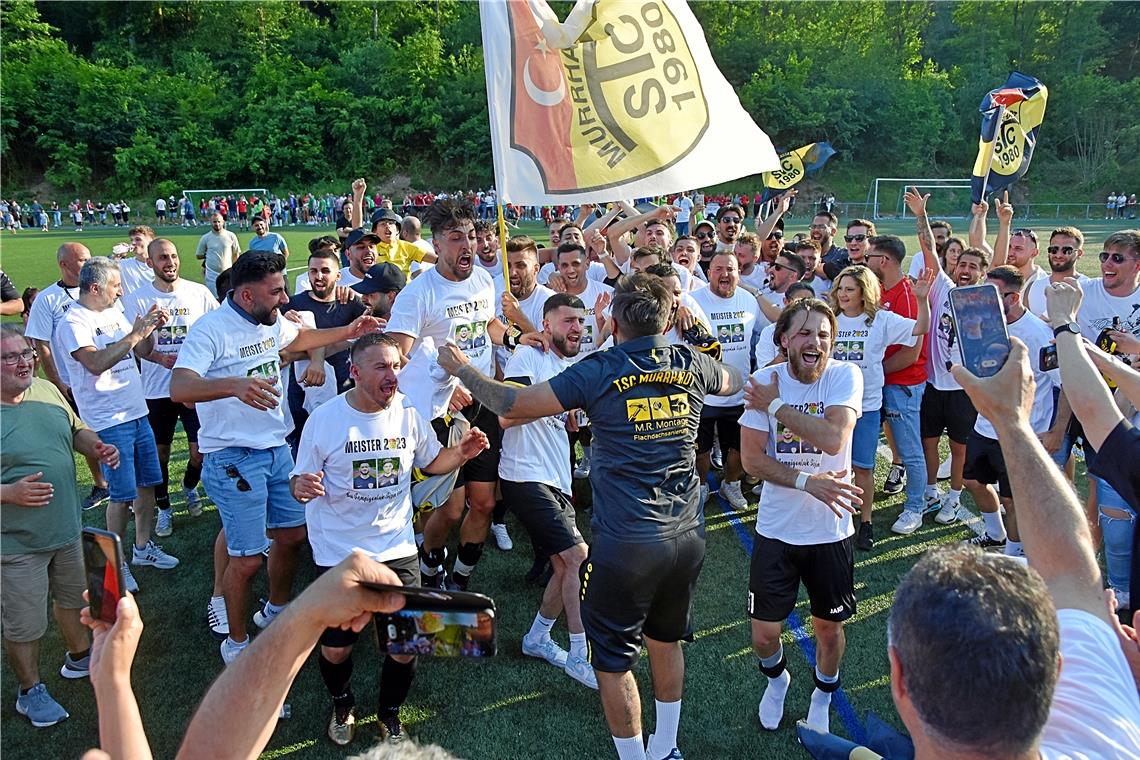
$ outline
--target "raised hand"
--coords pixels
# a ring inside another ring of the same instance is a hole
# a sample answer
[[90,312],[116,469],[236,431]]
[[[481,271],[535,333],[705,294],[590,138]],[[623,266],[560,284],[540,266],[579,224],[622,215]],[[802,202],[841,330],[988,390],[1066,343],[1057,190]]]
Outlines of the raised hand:
[[1014,208],[1008,201],[1008,190],[1003,193],[1003,198],[995,200],[996,206],[996,213],[1000,222],[1008,225],[1012,220],[1014,213]]
[[760,382],[754,377],[749,377],[744,390],[745,406],[750,409],[766,413],[768,407],[778,395],[778,376],[774,371],[769,374],[770,383],[765,384]]
[[912,187],[906,190],[904,194],[904,201],[914,217],[921,217],[926,215],[927,204],[931,194],[921,195],[916,187]]
[[920,274],[919,278],[914,282],[912,289],[917,299],[927,299],[938,272],[938,271],[924,268]]

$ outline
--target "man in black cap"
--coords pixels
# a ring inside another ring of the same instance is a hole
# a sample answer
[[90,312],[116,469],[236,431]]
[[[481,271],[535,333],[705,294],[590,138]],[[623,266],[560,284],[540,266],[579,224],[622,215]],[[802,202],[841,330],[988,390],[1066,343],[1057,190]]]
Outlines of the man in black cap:
[[361,281],[353,286],[353,290],[360,295],[365,306],[373,316],[386,321],[390,315],[397,294],[406,285],[407,279],[402,271],[395,264],[384,262],[373,266]]
[[379,236],[358,226],[349,233],[345,239],[344,247],[349,263],[348,271],[340,271],[340,284],[348,287],[352,287],[362,280],[368,271],[377,261],[378,257],[377,248],[381,241]]

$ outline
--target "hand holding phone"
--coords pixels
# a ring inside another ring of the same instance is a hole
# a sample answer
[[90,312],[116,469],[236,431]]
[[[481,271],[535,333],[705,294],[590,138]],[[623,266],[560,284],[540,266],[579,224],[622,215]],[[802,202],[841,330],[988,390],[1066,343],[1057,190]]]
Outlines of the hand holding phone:
[[956,287],[950,291],[950,303],[956,339],[962,356],[962,365],[977,377],[990,377],[996,374],[1006,362],[1010,353],[1010,342],[1006,327],[1000,293],[992,282],[977,285]]
[[112,624],[116,621],[118,602],[123,597],[125,588],[122,574],[123,554],[119,537],[111,532],[88,527],[82,530],[82,546],[87,579],[90,613],[93,618]]
[[422,655],[448,657],[489,657],[497,654],[497,635],[495,606],[493,600],[483,595],[466,592],[455,592],[429,588],[399,586],[361,582],[365,586],[381,592],[402,594],[405,598],[404,608],[395,613],[377,614],[375,620],[381,649],[389,654]]

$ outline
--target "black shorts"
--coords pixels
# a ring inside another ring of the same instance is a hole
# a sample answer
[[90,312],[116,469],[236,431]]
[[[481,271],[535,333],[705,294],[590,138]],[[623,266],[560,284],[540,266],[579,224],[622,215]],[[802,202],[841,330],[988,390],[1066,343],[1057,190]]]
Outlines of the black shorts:
[[942,391],[928,383],[923,396],[920,415],[921,438],[939,438],[946,431],[951,441],[964,445],[971,435],[977,416],[976,410],[964,390]]
[[[407,557],[389,560],[382,563],[395,572],[404,586],[421,586],[419,558],[417,553]],[[354,645],[359,638],[360,634],[350,629],[346,630],[338,628],[326,628],[319,640],[320,645],[331,647],[346,647]],[[321,574],[331,568],[319,568]]]
[[966,456],[963,475],[965,479],[972,480],[985,484],[997,484],[999,496],[1006,498],[1013,498],[1004,458],[998,441],[974,432],[967,441]]
[[500,486],[504,502],[514,513],[527,531],[536,551],[546,556],[555,555],[585,541],[576,525],[574,507],[563,492],[544,483],[526,482],[517,482],[502,480]]
[[167,398],[159,399],[146,399],[148,410],[148,420],[153,432],[156,444],[168,446],[172,444],[177,423],[181,419],[188,442],[197,443],[200,424],[196,410]]
[[473,428],[477,427],[488,436],[489,447],[463,466],[461,475],[464,482],[482,482],[493,483],[498,481],[498,471],[501,449],[502,430],[498,422],[498,416],[489,409],[476,402],[463,409],[463,413]]
[[166,211],[164,210],[157,210],[156,213],[156,218],[160,220],[161,220],[165,219],[166,215]]
[[714,437],[719,437],[722,451],[732,450],[740,451],[741,432],[739,420],[744,412],[744,405],[725,407],[711,406],[706,403],[702,408],[697,436],[697,453],[702,454],[712,450]]
[[703,527],[676,536],[649,543],[628,543],[595,534],[587,559],[580,567],[581,591],[581,615],[590,645],[592,666],[599,671],[619,673],[631,670],[639,659],[642,634],[661,643],[692,639],[691,601],[705,555],[705,539]]
[[812,615],[817,618],[834,622],[841,622],[853,616],[857,610],[854,589],[853,537],[825,544],[795,545],[756,534],[751,560],[747,612],[755,620],[777,622],[785,620],[795,608],[801,580],[807,591]]

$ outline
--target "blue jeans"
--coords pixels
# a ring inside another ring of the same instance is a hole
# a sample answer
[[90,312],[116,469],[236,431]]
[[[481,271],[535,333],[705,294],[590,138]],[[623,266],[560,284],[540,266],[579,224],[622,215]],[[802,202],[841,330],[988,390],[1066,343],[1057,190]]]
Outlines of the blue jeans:
[[898,453],[906,471],[906,499],[904,510],[922,514],[924,508],[924,492],[927,481],[927,472],[920,432],[920,412],[925,383],[910,386],[888,385],[883,386],[883,413],[890,427]]
[[[1118,595],[1122,592],[1127,593],[1130,587],[1130,575],[1133,546],[1133,528],[1136,518],[1136,513],[1120,495],[1103,479],[1090,476],[1096,483],[1099,514],[1099,523],[1102,531],[1108,584]],[[1128,514],[1128,518],[1107,516],[1102,509],[1107,508]]]
[[113,469],[101,463],[101,470],[108,483],[110,501],[118,502],[133,502],[137,497],[137,488],[158,486],[163,482],[155,439],[147,417],[143,416],[137,419],[111,426],[98,432],[103,443],[113,445],[118,449],[120,457],[119,467]]
[[305,508],[294,499],[289,487],[290,473],[294,465],[288,446],[282,445],[263,450],[240,447],[229,447],[203,455],[202,480],[208,495],[216,503],[226,534],[227,551],[230,556],[254,556],[269,547],[266,530],[297,527],[305,525]]

